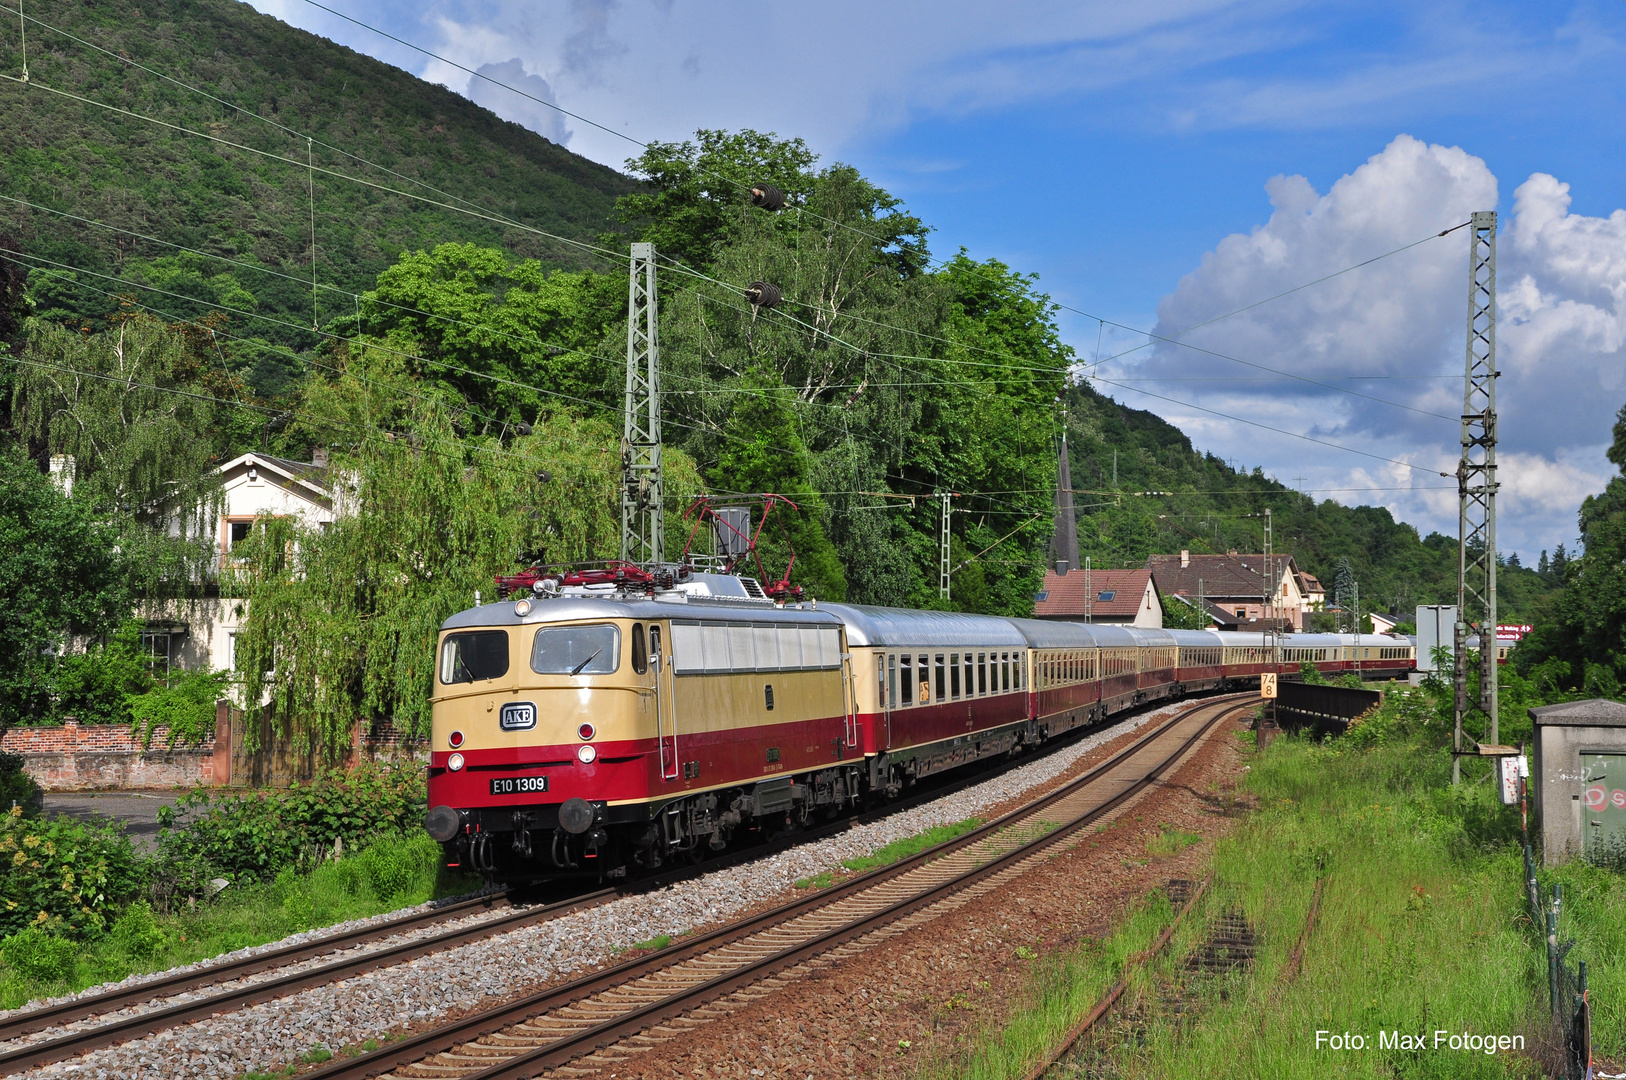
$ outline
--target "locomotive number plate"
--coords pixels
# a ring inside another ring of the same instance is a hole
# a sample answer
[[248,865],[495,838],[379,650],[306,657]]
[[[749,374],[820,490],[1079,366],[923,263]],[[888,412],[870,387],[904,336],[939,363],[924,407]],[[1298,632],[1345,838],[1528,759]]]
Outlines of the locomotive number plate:
[[506,795],[524,793],[539,793],[548,791],[548,777],[544,775],[533,776],[490,779],[490,795]]

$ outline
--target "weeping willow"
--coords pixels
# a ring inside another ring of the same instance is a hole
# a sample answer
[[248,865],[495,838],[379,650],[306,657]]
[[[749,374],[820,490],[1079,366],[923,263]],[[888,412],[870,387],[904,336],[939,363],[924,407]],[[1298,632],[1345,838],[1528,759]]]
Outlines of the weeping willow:
[[[376,355],[350,358],[344,378],[312,385],[303,408],[315,436],[334,445],[329,465],[337,518],[325,529],[286,519],[265,519],[244,546],[240,590],[246,618],[238,639],[236,664],[245,703],[261,703],[274,738],[287,747],[336,759],[344,754],[357,727],[391,726],[406,735],[427,734],[436,633],[443,619],[473,604],[476,591],[494,599],[494,576],[533,561],[562,562],[614,557],[619,549],[620,426],[561,410],[537,417],[526,434],[470,435],[477,422],[454,392],[430,392]],[[695,470],[681,454],[667,456],[669,500],[679,503],[697,489]]]
[[98,507],[119,531],[119,546],[138,592],[149,596],[189,592],[200,589],[213,571],[214,542],[212,527],[221,502],[217,466],[229,438],[235,410],[221,404],[243,389],[218,365],[210,366],[183,329],[137,315],[99,333],[80,333],[42,322],[32,323],[13,378],[13,410],[18,429],[56,454],[73,458],[74,496]]

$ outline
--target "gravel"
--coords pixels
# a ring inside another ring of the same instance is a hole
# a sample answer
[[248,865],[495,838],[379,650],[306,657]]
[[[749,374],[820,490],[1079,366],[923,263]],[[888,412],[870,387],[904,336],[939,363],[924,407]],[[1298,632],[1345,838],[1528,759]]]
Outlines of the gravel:
[[[727,869],[372,972],[43,1067],[27,1075],[41,1077],[228,1078],[285,1064],[319,1047],[331,1050],[458,1014],[545,986],[604,962],[636,943],[724,922],[781,899],[797,880],[839,868],[841,862],[934,827],[974,817],[1058,778],[1099,745],[1173,712],[1172,705],[1140,714],[1003,775],[829,839],[804,845],[745,865]],[[331,933],[333,928],[230,954],[241,957]],[[0,1045],[8,1050],[64,1029]],[[348,927],[387,921],[392,915],[348,923]],[[280,977],[289,968],[251,978]],[[158,1005],[150,1002],[132,1011],[149,1011]],[[370,950],[401,939],[361,946]],[[451,924],[443,923],[421,933],[434,933]]]

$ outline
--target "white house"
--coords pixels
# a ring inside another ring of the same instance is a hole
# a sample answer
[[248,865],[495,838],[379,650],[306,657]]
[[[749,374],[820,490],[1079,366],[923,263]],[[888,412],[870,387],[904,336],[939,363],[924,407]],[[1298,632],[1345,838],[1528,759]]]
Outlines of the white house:
[[334,520],[335,511],[325,450],[319,448],[309,464],[251,451],[218,467],[222,482],[222,506],[213,528],[220,575],[202,597],[146,602],[139,613],[148,623],[143,637],[153,655],[184,669],[230,670],[235,663],[235,635],[245,619],[246,600],[220,596],[219,578],[229,578],[234,568],[233,549],[249,537],[255,522],[266,517],[291,517],[307,526],[324,527]]

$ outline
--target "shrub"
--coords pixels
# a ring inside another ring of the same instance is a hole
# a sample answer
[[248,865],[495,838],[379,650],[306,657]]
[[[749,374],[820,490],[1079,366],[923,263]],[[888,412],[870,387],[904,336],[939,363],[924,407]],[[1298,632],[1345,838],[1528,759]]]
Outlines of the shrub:
[[65,655],[59,660],[54,679],[55,690],[58,697],[54,712],[57,717],[73,717],[83,724],[115,724],[131,722],[129,699],[148,690],[152,684],[146,660],[140,649],[141,622],[128,619],[106,644],[93,646],[84,652]]
[[27,978],[39,982],[51,982],[65,978],[71,972],[74,958],[78,948],[74,942],[38,927],[30,927],[0,940],[0,956],[13,970]]
[[142,884],[142,868],[121,823],[90,823],[62,817],[44,821],[23,817],[20,807],[0,813],[0,865],[6,869],[0,876],[0,935],[11,935],[31,926],[71,937],[91,936],[105,928],[109,915],[138,893]]
[[168,728],[168,742],[171,747],[177,742],[200,743],[212,735],[215,731],[217,702],[226,695],[230,672],[173,669],[166,681],[141,694],[132,695],[127,699],[134,730],[140,734],[144,745],[149,744],[156,730],[161,727]]
[[296,784],[285,790],[268,790],[216,797],[200,791],[184,797],[173,810],[160,810],[159,858],[174,867],[207,866],[236,881],[262,881],[274,878],[280,869],[324,856],[341,839],[345,848],[361,848],[376,835],[406,834],[419,826],[426,808],[426,777],[421,765],[411,762],[385,765],[365,763],[351,770],[333,769],[307,784]]
[[419,887],[433,888],[434,871],[438,868],[440,847],[421,831],[413,835],[384,838],[374,842],[356,860],[365,874],[374,896],[381,901],[389,901]]
[[24,771],[24,759],[22,755],[0,752],[0,811],[7,810],[14,805],[19,806],[25,815],[37,815],[42,807],[42,791]]
[[145,900],[137,900],[129,906],[113,927],[110,936],[132,956],[139,959],[149,959],[167,945],[167,937],[159,926],[152,908]]

